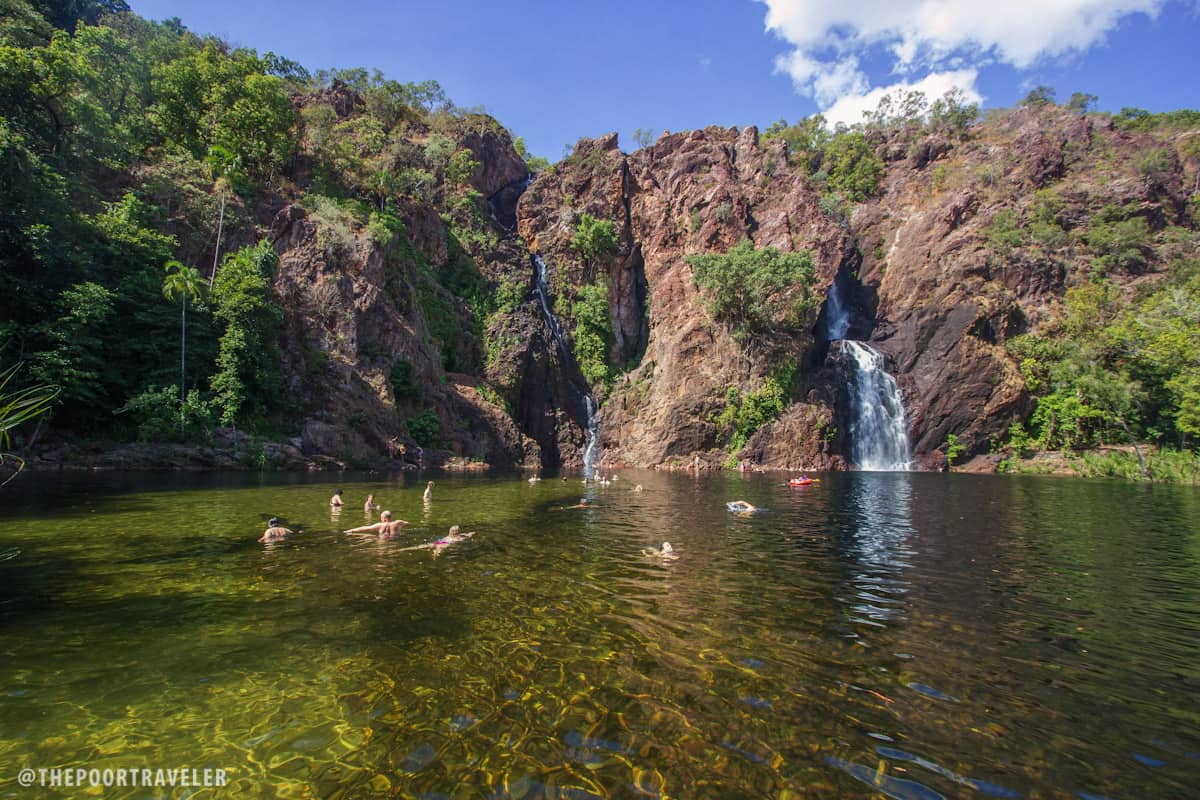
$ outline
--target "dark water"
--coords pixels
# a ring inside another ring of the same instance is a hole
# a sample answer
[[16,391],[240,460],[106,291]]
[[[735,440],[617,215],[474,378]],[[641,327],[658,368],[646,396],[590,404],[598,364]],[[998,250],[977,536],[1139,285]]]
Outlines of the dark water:
[[[380,476],[339,480],[301,476],[23,476],[0,493],[0,797],[47,796],[14,781],[22,767],[220,767],[233,783],[224,789],[106,790],[103,797],[460,797],[1181,798],[1200,796],[1200,493],[1193,489],[1040,478],[883,474],[824,475],[818,485],[788,490],[779,478],[628,473],[609,487],[591,489],[597,508],[561,510],[584,492],[579,481],[438,477],[430,507],[422,504],[423,482]],[[339,534],[364,519],[360,505],[367,492],[414,525],[400,542]],[[440,554],[401,548],[433,540],[456,522],[478,535]],[[304,534],[270,547],[253,542],[273,513]],[[739,497],[768,509],[748,517],[729,514],[724,503]],[[335,486],[345,487],[348,507],[334,520],[325,502]],[[676,547],[674,562],[642,554],[666,540]]]

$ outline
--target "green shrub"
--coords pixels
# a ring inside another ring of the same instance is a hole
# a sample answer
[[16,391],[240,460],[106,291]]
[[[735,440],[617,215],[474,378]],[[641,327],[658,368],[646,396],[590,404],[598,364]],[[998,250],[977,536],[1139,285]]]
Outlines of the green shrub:
[[1013,249],[1022,246],[1024,238],[1018,223],[1016,212],[1011,209],[1002,209],[995,214],[985,232],[986,237],[989,248],[1004,257],[1009,257]]
[[579,292],[579,297],[572,305],[571,314],[576,322],[572,337],[575,358],[585,379],[592,385],[611,382],[613,375],[608,360],[608,354],[613,342],[613,338],[606,287],[604,282],[582,286]]
[[317,228],[317,242],[330,258],[342,258],[351,253],[355,244],[354,218],[337,199],[318,194],[309,194],[304,197],[303,204],[309,212],[309,216]]
[[944,450],[948,465],[953,465],[966,448],[959,441],[958,437],[954,434],[948,434],[944,446]]
[[527,288],[524,282],[505,278],[500,281],[495,292],[495,304],[498,311],[506,315],[512,313],[524,300]]
[[454,186],[465,184],[480,166],[480,162],[474,158],[474,152],[467,147],[454,153],[449,160],[446,169],[447,181]]
[[770,330],[779,319],[787,327],[803,324],[805,313],[815,306],[816,301],[811,292],[815,274],[811,255],[806,251],[786,253],[773,248],[755,248],[754,243],[747,238],[724,254],[708,253],[687,256],[685,260],[691,266],[696,285],[704,292],[707,306],[714,319],[729,323],[737,336],[742,337],[755,330]]
[[843,194],[852,201],[861,202],[877,194],[884,171],[884,164],[861,133],[855,131],[836,134],[826,147],[822,167],[829,174],[828,183],[830,188]]
[[169,386],[161,389],[152,386],[130,400],[113,413],[120,415],[128,414],[130,420],[136,429],[136,436],[141,441],[194,441],[206,438],[213,427],[214,419],[209,403],[195,390],[190,391],[181,406],[178,386]]
[[1170,173],[1174,166],[1174,159],[1171,152],[1165,148],[1155,148],[1139,156],[1136,163],[1137,171],[1144,177],[1156,179]]
[[600,220],[584,212],[581,218],[571,241],[571,248],[581,255],[590,264],[616,253],[619,247],[614,222],[607,220]]
[[439,445],[441,440],[441,431],[439,418],[433,409],[426,409],[419,415],[407,420],[408,431],[413,440],[423,448],[430,448]]
[[795,367],[789,367],[765,378],[761,388],[743,395],[737,387],[729,387],[726,394],[725,406],[715,419],[716,428],[727,438],[730,453],[736,453],[746,446],[753,434],[763,425],[779,417],[785,408],[787,401],[787,386],[791,381]]
[[1109,206],[1093,218],[1085,236],[1086,242],[1095,255],[1094,270],[1101,275],[1113,272],[1133,273],[1140,272],[1146,265],[1151,251],[1151,237],[1149,227],[1145,219],[1141,217],[1114,219],[1120,212]]
[[373,210],[370,214],[367,231],[373,241],[379,246],[385,246],[398,236],[407,237],[407,228],[400,218],[390,211],[379,212]]

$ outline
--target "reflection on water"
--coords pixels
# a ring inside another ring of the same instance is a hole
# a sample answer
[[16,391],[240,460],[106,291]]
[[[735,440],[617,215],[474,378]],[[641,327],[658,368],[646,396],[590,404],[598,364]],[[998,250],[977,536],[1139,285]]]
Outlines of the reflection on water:
[[[132,767],[178,765],[227,769],[234,786],[188,797],[1113,797],[1188,797],[1200,758],[1200,620],[1200,503],[1194,490],[1088,482],[891,473],[826,475],[819,484],[792,489],[764,476],[630,474],[605,487],[553,480],[440,477],[433,502],[422,502],[424,483],[383,476],[340,477],[348,506],[334,519],[326,503],[333,486],[314,476],[24,476],[0,509],[0,796],[27,796],[12,780],[23,766]],[[396,542],[339,532],[374,519],[359,509],[367,493],[412,525]],[[436,540],[454,523],[479,533],[441,554],[407,548]],[[267,546],[254,542],[270,515],[303,534]],[[753,515],[729,514],[724,503],[740,497],[765,510]],[[679,558],[647,557],[669,540]],[[108,797],[147,796],[113,788]]]

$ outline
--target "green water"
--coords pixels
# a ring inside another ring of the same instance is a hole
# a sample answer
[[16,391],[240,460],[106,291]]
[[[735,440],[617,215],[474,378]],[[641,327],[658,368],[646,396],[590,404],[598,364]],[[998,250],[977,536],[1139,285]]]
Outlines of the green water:
[[[0,495],[0,797],[469,797],[1172,798],[1195,797],[1200,761],[1200,493],[1192,489],[1071,480],[905,474],[830,474],[818,485],[792,490],[770,477],[705,477],[629,472],[610,487],[590,489],[596,508],[563,510],[585,491],[578,481],[437,477],[431,505],[422,504],[423,481],[395,476],[84,476],[22,475]],[[226,788],[68,790],[24,789],[14,780],[21,767],[178,767],[227,769]],[[413,526],[399,541],[340,534],[366,519],[360,505],[368,492]],[[478,535],[440,554],[400,549],[435,539],[454,523]],[[263,546],[255,541],[271,514],[304,532],[288,542]],[[740,497],[767,509],[749,518],[728,513],[723,503]],[[326,500],[338,485],[346,489],[347,507],[333,519]],[[666,539],[676,547],[675,562],[642,555]]]

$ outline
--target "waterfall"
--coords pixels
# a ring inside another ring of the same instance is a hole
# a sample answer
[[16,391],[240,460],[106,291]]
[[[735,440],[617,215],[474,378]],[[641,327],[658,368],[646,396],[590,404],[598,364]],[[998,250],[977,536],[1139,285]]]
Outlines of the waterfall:
[[848,311],[845,307],[841,297],[841,293],[835,277],[835,282],[831,286],[826,307],[826,316],[828,335],[828,341],[845,340],[849,329],[850,320]]
[[[577,394],[582,396],[586,415],[587,442],[583,455],[584,476],[589,479],[594,476],[599,457],[600,445],[598,407],[586,386],[581,386],[575,381],[568,379],[571,386]],[[559,322],[550,307],[546,262],[539,256],[533,255],[535,269],[535,288],[545,319],[560,352],[564,366],[575,364]]]
[[881,471],[907,471],[910,458],[902,398],[896,380],[884,370],[884,362],[881,354],[863,343],[845,339],[842,343],[843,352],[849,355],[856,368],[849,385],[851,418],[850,435],[853,462],[862,470]]
[[864,342],[844,339],[850,327],[849,312],[844,303],[836,278],[831,286],[826,305],[827,338],[831,341],[840,340],[841,352],[849,357],[844,360],[855,368],[848,383],[850,414],[849,435],[852,461],[860,470],[877,471],[903,471],[909,468],[910,454],[902,396],[895,378],[885,371],[883,356]]
[[547,265],[541,257],[535,255],[533,258],[536,269],[535,274],[535,287],[545,319],[558,346],[561,355],[565,362],[569,362],[571,358],[570,350],[567,346],[565,338],[558,321],[551,309],[549,303],[547,275]]
[[587,429],[588,441],[583,456],[583,465],[585,478],[590,478],[594,476],[599,453],[599,420],[595,403],[590,394],[585,394],[585,403],[587,414]]

